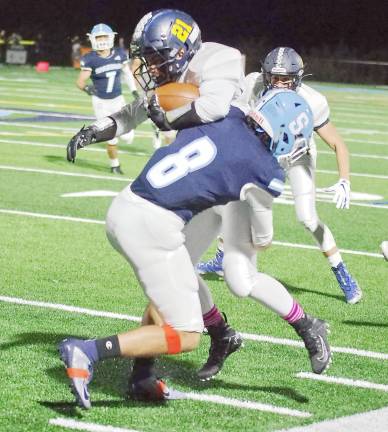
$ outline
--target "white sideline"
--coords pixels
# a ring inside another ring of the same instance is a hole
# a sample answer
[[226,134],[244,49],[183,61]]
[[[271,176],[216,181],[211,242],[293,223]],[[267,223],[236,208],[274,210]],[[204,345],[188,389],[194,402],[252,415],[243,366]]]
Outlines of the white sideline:
[[305,426],[279,430],[274,432],[373,432],[382,432],[387,431],[388,419],[388,407],[385,408],[343,417],[331,420],[327,420],[317,423]]
[[[120,314],[112,312],[101,311],[54,303],[23,299],[18,297],[0,296],[0,302],[29,306],[39,307],[56,310],[61,310],[67,312],[83,314],[100,317],[139,322],[141,321],[141,317],[132,316],[124,314]],[[266,335],[262,335],[246,333],[241,333],[244,339],[256,342],[271,343],[277,345],[282,345],[299,348],[304,348],[303,342],[291,339],[282,338],[278,338]],[[346,347],[331,347],[332,352],[335,352],[376,359],[379,360],[388,360],[388,354]]]
[[388,392],[388,385],[370,382],[369,381],[348,379],[348,378],[337,377],[325,375],[318,375],[313,373],[305,372],[301,372],[297,374],[296,373],[296,377],[304,379],[310,379],[324,382],[354,387],[367,389],[378,390],[385,392]]
[[79,430],[91,432],[140,432],[135,430],[110,426],[101,425],[101,424],[82,422],[71,419],[59,418],[54,419],[50,419],[49,424],[54,426],[58,426],[75,430]]
[[[23,211],[8,209],[0,209],[0,214],[13,214],[22,216],[43,218],[52,219],[72,221],[78,222],[100,224],[104,224],[105,222],[101,220],[97,220],[84,218],[73,217],[69,216],[55,215]],[[314,250],[318,250],[318,247],[310,245],[276,241],[271,242],[276,245],[280,246],[303,249]],[[365,256],[382,259],[383,257],[381,254],[362,251],[358,251],[345,249],[339,249],[341,253],[345,253],[349,254]]]

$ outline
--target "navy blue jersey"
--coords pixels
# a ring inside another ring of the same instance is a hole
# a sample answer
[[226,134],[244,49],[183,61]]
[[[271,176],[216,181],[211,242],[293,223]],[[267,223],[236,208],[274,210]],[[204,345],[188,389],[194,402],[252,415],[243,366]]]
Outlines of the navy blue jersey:
[[104,58],[98,55],[96,51],[91,52],[82,57],[80,62],[81,70],[90,70],[92,73],[91,78],[96,89],[98,97],[104,99],[111,99],[121,95],[121,72],[123,64],[128,63],[128,56],[122,48],[114,48],[109,56]]
[[131,188],[134,193],[155,204],[174,212],[187,222],[196,214],[212,206],[225,204],[230,201],[239,200],[242,188],[248,184],[254,184],[270,193],[274,197],[279,196],[284,185],[285,173],[268,149],[245,123],[245,115],[239,109],[232,107],[227,117],[219,121],[180,131],[172,145],[158,149],[132,184]]

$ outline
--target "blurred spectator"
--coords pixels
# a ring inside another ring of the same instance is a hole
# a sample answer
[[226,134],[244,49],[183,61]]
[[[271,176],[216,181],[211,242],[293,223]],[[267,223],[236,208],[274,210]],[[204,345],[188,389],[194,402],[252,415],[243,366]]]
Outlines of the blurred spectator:
[[0,63],[3,63],[5,60],[6,40],[6,31],[3,29],[1,29],[0,32]]
[[72,64],[74,68],[78,68],[80,67],[81,49],[81,42],[78,34],[71,39],[72,49],[71,54],[71,58]]
[[15,32],[9,36],[7,40],[7,44],[9,48],[18,50],[18,49],[22,50],[24,49],[22,45],[20,43],[22,40],[22,36],[19,34]]

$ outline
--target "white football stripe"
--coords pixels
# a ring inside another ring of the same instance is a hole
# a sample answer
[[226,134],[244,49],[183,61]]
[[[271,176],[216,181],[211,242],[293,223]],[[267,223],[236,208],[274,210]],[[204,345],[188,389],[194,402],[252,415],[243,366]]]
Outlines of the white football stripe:
[[[88,223],[104,224],[105,222],[100,220],[96,220],[90,219],[67,216],[46,214],[31,212],[8,209],[0,209],[0,213],[9,214],[13,214],[22,216],[43,218],[52,219],[65,220]],[[293,243],[277,241],[273,241],[272,243],[279,246],[304,249],[318,250],[318,247],[310,245]],[[382,259],[383,258],[381,254],[362,251],[349,250],[345,249],[338,249],[342,253],[347,253],[349,254],[365,256]]]
[[49,424],[54,426],[58,426],[71,429],[92,432],[138,432],[136,430],[103,425],[94,423],[90,423],[78,421],[71,419],[59,418],[54,419],[50,419]]
[[[380,155],[365,154],[349,152],[351,157],[364,158],[374,159],[383,160],[388,160],[388,156]],[[317,154],[322,154],[326,155],[335,156],[335,153],[331,151],[321,150],[317,152],[319,153]]]
[[[4,296],[0,296],[0,301],[6,303],[45,308],[73,313],[84,314],[92,316],[140,322],[142,317],[133,316],[111,312],[102,311],[61,304],[40,301],[21,299],[23,298]],[[300,341],[291,339],[271,337],[273,336],[245,333],[241,333],[244,339],[256,342],[271,343],[277,345],[282,345],[304,349],[304,344]],[[380,360],[388,360],[388,354],[379,352],[369,351],[346,347],[331,347],[332,352],[344,353],[361,357],[365,357]]]
[[299,378],[306,379],[310,379],[324,382],[354,387],[383,391],[384,392],[388,392],[388,385],[384,384],[380,384],[362,380],[355,380],[341,377],[337,377],[325,375],[318,375],[313,373],[305,372],[301,372],[295,375]]
[[364,413],[360,413],[349,416],[342,417],[331,420],[326,420],[322,422],[316,423],[310,425],[275,431],[276,432],[373,432],[383,432],[387,430],[388,420],[388,407],[371,411]]

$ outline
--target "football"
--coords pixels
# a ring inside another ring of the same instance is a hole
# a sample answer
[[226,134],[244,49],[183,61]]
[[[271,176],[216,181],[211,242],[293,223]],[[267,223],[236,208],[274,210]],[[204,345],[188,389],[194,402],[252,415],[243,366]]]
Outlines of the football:
[[192,84],[186,83],[177,83],[173,82],[159,87],[154,91],[158,97],[159,103],[162,108],[166,111],[169,111],[180,107],[193,102],[199,97],[199,91],[198,87]]

